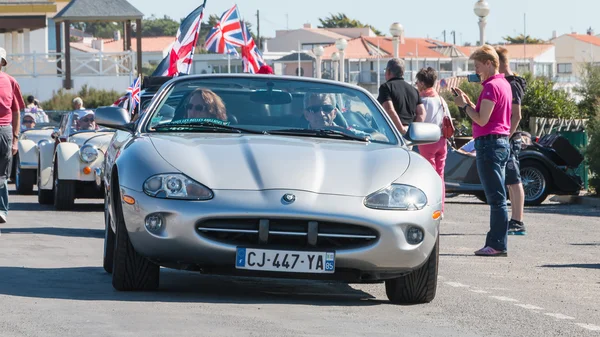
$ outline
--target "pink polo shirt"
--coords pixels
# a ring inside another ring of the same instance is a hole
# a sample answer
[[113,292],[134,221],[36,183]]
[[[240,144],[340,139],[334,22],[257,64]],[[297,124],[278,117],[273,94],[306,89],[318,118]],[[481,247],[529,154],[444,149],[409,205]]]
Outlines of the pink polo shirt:
[[481,126],[474,122],[472,124],[473,134],[473,138],[492,134],[499,135],[509,135],[511,126],[512,92],[510,84],[505,78],[504,74],[498,74],[489,78],[482,83],[483,89],[476,106],[476,111],[479,112],[482,100],[486,99],[495,103],[490,119],[486,125]]
[[25,107],[19,84],[14,78],[6,73],[0,72],[0,126],[4,126],[11,125],[12,121],[12,111],[22,111]]

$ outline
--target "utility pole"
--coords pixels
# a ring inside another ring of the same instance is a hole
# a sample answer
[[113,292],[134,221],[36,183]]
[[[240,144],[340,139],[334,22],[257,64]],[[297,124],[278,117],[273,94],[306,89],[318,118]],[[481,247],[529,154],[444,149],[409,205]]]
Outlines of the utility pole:
[[257,34],[258,46],[259,50],[262,50],[262,45],[260,35],[260,20],[259,11],[257,8],[257,14],[256,12],[257,20]]
[[454,29],[451,33],[451,34],[453,37],[453,44],[456,45],[456,32]]
[[446,43],[446,30],[444,30],[443,33],[444,39],[444,43]]

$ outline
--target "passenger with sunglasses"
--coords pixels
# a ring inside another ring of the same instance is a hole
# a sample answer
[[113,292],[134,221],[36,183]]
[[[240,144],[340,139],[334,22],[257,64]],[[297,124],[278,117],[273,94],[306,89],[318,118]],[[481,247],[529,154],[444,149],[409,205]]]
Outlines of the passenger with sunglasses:
[[81,110],[78,115],[77,124],[77,131],[91,130],[95,130],[96,126],[94,116],[94,112],[90,110]]
[[35,116],[33,113],[28,112],[23,114],[22,124],[21,126],[21,130],[33,129],[35,127],[36,123]]
[[199,88],[192,92],[189,97],[187,103],[184,107],[186,110],[186,118],[200,118],[217,119],[223,121],[227,121],[227,116],[225,106],[221,98],[212,91],[211,90]]

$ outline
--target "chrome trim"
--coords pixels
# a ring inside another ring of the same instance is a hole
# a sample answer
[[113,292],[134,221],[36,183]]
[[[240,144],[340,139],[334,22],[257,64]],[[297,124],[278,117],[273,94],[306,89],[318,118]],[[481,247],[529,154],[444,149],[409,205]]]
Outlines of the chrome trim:
[[303,232],[293,232],[275,231],[269,231],[269,234],[278,235],[295,236],[307,236],[307,233]]
[[[213,228],[198,227],[198,231],[209,232],[234,233],[258,234],[259,230],[232,229]],[[376,239],[377,237],[373,235],[364,235],[342,234],[320,233],[319,232],[318,237],[333,238],[340,238],[363,239]],[[294,236],[307,236],[309,233],[301,232],[296,232],[274,231],[269,231],[269,234],[275,235]]]
[[365,239],[376,239],[377,237],[373,235],[362,235],[342,234],[333,234],[323,233],[319,233],[318,236],[321,237],[340,238],[346,238]]
[[226,229],[214,228],[210,228],[198,227],[197,229],[200,231],[210,232],[214,232],[233,233],[243,233],[254,234],[258,234],[259,230],[253,230],[233,229]]

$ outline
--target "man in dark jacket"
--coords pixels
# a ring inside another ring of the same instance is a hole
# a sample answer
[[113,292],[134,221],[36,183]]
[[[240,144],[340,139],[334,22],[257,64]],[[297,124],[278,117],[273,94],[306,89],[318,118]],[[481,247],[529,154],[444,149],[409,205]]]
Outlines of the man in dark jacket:
[[394,58],[388,61],[385,72],[386,82],[380,86],[377,100],[379,101],[389,116],[396,127],[403,135],[407,132],[409,124],[413,122],[424,122],[426,112],[423,104],[417,89],[404,80],[404,64],[402,60]]
[[506,79],[511,85],[513,98],[512,103],[512,109],[510,137],[510,153],[506,168],[505,181],[507,185],[511,203],[511,219],[509,222],[509,235],[526,235],[526,230],[523,222],[524,204],[524,191],[520,175],[520,166],[518,157],[523,143],[521,137],[521,133],[516,131],[522,117],[521,110],[521,106],[526,86],[525,79],[514,74],[511,70],[507,49],[503,47],[497,47],[496,50],[499,56],[499,71],[504,74]]

